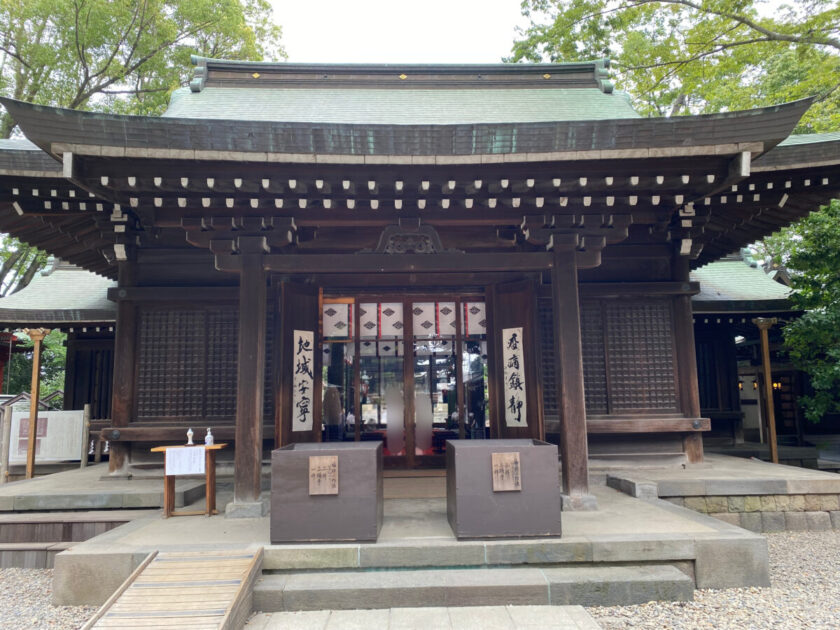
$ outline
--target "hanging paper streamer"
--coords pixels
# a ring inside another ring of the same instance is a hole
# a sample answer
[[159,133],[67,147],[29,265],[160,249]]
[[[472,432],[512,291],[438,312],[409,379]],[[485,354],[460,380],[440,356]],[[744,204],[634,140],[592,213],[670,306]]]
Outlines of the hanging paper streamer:
[[314,412],[313,407],[314,379],[314,331],[307,331],[293,330],[293,392],[292,431],[311,431],[313,427]]
[[523,328],[504,328],[502,334],[503,355],[504,393],[505,424],[509,427],[527,427],[527,415],[526,390],[523,348]]

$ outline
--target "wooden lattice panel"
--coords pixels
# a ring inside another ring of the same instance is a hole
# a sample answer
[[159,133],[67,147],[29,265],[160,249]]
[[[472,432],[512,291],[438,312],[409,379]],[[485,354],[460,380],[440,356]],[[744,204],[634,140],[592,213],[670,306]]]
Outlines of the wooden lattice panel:
[[606,317],[611,413],[649,410],[676,411],[677,405],[674,365],[672,321],[672,303],[668,300],[649,299],[645,300],[606,301],[605,311]]
[[184,417],[233,417],[235,410],[237,367],[237,342],[238,320],[236,308],[231,306],[200,309],[159,309],[141,310],[139,314],[139,337],[137,383],[137,416],[141,418]]
[[277,305],[273,300],[269,299],[267,309],[265,343],[265,365],[264,388],[264,423],[273,426],[274,422],[274,389],[273,385],[274,373],[274,330]]
[[597,301],[583,301],[581,305],[581,334],[585,397],[586,408],[587,414],[608,414],[608,397],[604,340],[604,324],[602,314],[602,304]]
[[545,421],[547,426],[552,422],[559,422],[559,410],[558,405],[556,363],[554,349],[553,312],[550,299],[541,298],[537,300],[541,347],[541,362],[543,385],[543,401]]
[[205,416],[231,416],[235,415],[238,354],[238,313],[234,307],[211,309],[207,311],[207,375]]

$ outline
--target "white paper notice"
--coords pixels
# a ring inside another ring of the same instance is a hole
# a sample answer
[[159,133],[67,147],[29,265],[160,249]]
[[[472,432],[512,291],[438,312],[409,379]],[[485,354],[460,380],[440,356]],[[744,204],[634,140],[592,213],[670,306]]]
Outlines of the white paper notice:
[[165,452],[165,472],[166,476],[205,474],[205,449],[202,445],[197,447],[167,448]]
[[293,330],[293,392],[292,431],[311,431],[313,427],[314,412],[313,407],[314,379],[314,331],[307,331]]
[[526,390],[523,347],[523,328],[504,328],[502,332],[505,405],[505,422],[507,427],[527,427],[527,415]]

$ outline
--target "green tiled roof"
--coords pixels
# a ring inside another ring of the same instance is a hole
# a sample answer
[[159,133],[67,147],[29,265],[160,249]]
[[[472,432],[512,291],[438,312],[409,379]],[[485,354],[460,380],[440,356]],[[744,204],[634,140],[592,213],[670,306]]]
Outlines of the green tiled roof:
[[791,135],[781,142],[778,146],[786,146],[806,144],[835,141],[840,141],[840,132],[828,132],[824,133],[804,134]]
[[208,87],[196,93],[184,88],[175,91],[164,117],[181,118],[337,124],[430,125],[518,123],[623,119],[639,117],[622,93],[607,94],[595,87],[589,88],[436,89],[282,88]]
[[723,260],[710,263],[691,272],[691,280],[700,282],[700,293],[692,298],[694,302],[713,302],[730,301],[749,302],[787,299],[791,292],[790,288],[775,281],[759,267],[754,267],[742,260]]
[[57,261],[49,268],[36,275],[28,285],[19,291],[6,297],[0,298],[0,322],[7,324],[41,324],[45,323],[66,324],[92,322],[113,322],[116,317],[116,304],[107,299],[107,290],[117,285],[114,281],[61,261]]

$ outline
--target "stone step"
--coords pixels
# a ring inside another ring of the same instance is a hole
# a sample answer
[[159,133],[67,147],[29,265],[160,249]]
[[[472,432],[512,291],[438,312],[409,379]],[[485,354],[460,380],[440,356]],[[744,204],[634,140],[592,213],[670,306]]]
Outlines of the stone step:
[[75,543],[63,541],[61,542],[35,542],[13,543],[0,543],[0,568],[14,568],[47,569],[53,568],[55,556],[59,553],[67,549]]
[[579,567],[535,568],[498,568],[384,571],[266,574],[255,584],[253,606],[255,611],[268,612],[307,610],[334,610],[409,607],[511,605],[572,605],[601,606],[637,604],[654,600],[689,601],[693,599],[694,584],[692,579],[672,565],[603,565]]

